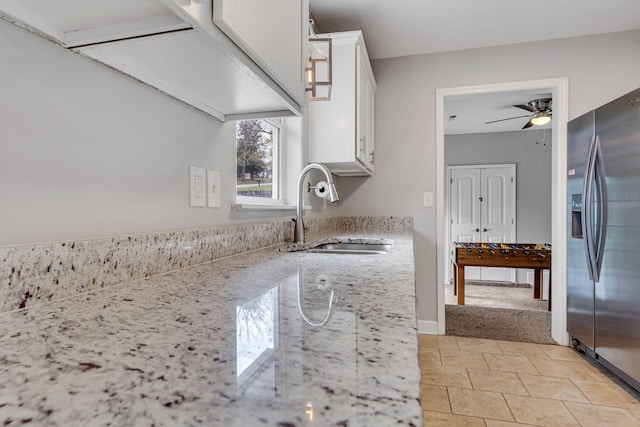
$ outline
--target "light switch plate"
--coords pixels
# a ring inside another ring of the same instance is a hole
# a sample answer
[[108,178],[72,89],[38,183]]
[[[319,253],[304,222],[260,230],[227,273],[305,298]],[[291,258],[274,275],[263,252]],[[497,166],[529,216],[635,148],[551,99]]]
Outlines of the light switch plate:
[[217,208],[221,207],[221,199],[220,192],[221,194],[220,181],[220,174],[218,171],[208,170],[206,171],[207,177],[207,207],[213,208]]
[[200,167],[190,166],[189,183],[189,206],[194,207],[205,207],[206,193],[206,180],[205,169]]
[[423,195],[423,203],[424,207],[433,207],[433,192],[424,192]]

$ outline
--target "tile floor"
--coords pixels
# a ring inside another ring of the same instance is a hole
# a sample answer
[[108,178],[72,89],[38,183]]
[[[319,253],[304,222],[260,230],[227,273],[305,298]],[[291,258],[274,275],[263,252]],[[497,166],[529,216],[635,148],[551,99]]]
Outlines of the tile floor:
[[449,336],[419,335],[422,397],[425,426],[468,426],[501,427],[528,425],[537,426],[556,426],[613,427],[640,426],[640,401],[587,360],[568,347]]

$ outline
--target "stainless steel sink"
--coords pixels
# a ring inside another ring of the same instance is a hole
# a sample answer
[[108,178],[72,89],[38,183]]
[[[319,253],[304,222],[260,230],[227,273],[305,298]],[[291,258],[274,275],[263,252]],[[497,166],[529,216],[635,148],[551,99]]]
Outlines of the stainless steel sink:
[[384,243],[324,243],[305,250],[305,252],[318,253],[345,254],[381,254],[390,252],[392,244]]

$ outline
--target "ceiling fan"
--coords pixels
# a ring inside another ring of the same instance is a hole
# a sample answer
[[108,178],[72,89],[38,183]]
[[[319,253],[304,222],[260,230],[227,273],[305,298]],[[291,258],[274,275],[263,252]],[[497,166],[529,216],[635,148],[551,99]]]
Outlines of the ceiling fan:
[[484,124],[489,124],[509,120],[527,117],[531,119],[523,126],[522,130],[534,126],[542,126],[546,124],[551,120],[552,114],[551,104],[553,99],[549,98],[542,98],[530,101],[525,105],[514,105],[514,107],[520,108],[528,111],[534,114],[513,117],[486,122]]

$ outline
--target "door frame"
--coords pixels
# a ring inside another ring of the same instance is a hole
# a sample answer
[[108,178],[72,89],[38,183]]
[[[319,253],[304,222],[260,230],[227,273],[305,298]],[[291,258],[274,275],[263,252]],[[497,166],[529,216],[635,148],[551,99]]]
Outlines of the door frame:
[[552,338],[561,345],[569,345],[569,336],[566,330],[566,233],[567,229],[566,218],[567,212],[566,191],[568,100],[568,77],[512,82],[436,89],[436,171],[437,205],[436,216],[439,229],[437,233],[437,253],[440,260],[437,264],[437,292],[438,305],[437,334],[445,334],[444,274],[447,245],[443,223],[446,219],[444,208],[446,173],[444,157],[444,104],[446,96],[527,90],[545,90],[551,92],[554,102],[554,109],[552,121],[552,213],[552,227],[553,267],[551,272],[553,285],[552,292],[553,303],[551,320]]
[[[512,188],[513,195],[511,208],[514,215],[512,226],[514,241],[517,242],[517,192],[516,163],[506,163],[504,164],[480,164],[458,165],[450,165],[446,166],[446,178],[449,179],[452,170],[473,169],[510,168],[513,176],[515,185]],[[445,195],[446,199],[445,206],[445,217],[447,225],[445,228],[445,240],[448,246],[451,239],[451,221],[446,220],[451,216],[450,208],[451,196],[450,185],[445,184]],[[451,268],[445,268],[445,272],[444,283],[446,284],[451,278]],[[446,249],[444,253],[446,267],[450,266],[450,250]],[[511,268],[510,277],[513,283],[516,278],[516,270]]]

